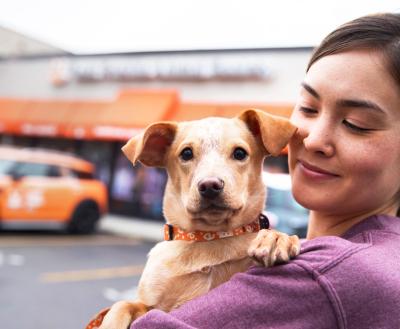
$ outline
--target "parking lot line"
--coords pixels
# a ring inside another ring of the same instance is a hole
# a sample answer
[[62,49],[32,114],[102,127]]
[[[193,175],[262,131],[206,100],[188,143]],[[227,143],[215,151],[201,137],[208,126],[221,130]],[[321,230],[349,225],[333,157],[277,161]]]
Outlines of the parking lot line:
[[53,283],[70,282],[85,281],[107,279],[119,277],[129,277],[141,275],[145,265],[136,265],[134,266],[130,266],[109,268],[105,268],[84,270],[73,271],[55,272],[49,272],[41,274],[39,278],[40,281],[46,283]]

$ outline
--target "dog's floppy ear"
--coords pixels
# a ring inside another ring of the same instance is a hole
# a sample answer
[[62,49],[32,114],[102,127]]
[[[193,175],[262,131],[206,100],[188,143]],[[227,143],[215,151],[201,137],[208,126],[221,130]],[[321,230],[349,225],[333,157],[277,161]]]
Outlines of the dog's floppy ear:
[[270,154],[275,156],[279,155],[281,151],[287,144],[290,139],[297,129],[295,126],[290,123],[288,119],[272,115],[260,110],[250,109],[241,113],[237,118],[245,122],[248,128],[254,136],[260,137],[266,150]]
[[158,122],[147,127],[143,133],[130,139],[122,148],[123,152],[130,161],[134,164],[138,161],[145,165],[153,167],[161,167],[165,166],[165,156],[169,147],[172,143],[175,137],[178,124],[175,122]]

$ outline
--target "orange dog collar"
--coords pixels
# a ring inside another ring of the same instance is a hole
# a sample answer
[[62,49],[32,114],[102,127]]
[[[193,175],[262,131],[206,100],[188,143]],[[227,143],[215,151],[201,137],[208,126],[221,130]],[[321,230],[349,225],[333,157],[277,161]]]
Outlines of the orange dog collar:
[[248,233],[257,232],[262,229],[269,229],[269,222],[268,218],[264,214],[260,214],[258,219],[253,222],[230,231],[212,232],[214,231],[199,231],[187,232],[183,230],[178,227],[168,224],[164,224],[164,240],[167,241],[177,240],[192,241],[200,242],[209,241],[240,235]]

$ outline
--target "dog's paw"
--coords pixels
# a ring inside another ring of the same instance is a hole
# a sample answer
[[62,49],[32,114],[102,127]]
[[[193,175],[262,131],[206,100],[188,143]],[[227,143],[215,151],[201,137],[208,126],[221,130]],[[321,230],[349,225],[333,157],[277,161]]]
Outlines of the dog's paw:
[[149,307],[139,302],[119,301],[113,305],[105,315],[100,326],[99,325],[98,329],[127,329],[134,320],[146,313],[149,309]]
[[111,316],[112,312],[109,312],[105,317],[102,322],[98,329],[127,329],[130,325],[132,321],[132,320],[129,314],[125,313],[126,314],[122,314],[117,317]]
[[272,266],[275,264],[288,262],[292,258],[298,255],[300,251],[300,239],[295,235],[290,236],[284,233],[268,229],[263,229],[258,232],[257,237],[252,241],[248,249],[248,255],[252,258],[266,267]]

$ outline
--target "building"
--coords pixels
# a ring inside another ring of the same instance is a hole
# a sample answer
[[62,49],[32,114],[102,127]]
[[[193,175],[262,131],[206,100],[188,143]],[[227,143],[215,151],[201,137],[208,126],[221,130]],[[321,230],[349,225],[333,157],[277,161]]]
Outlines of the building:
[[40,41],[4,27],[0,26],[0,38],[1,42],[0,51],[0,58],[8,58],[25,56],[40,55],[46,54],[49,55],[61,55],[69,53],[61,49],[48,44],[44,42]]
[[[86,158],[96,164],[98,177],[108,184],[110,195],[110,208],[112,212],[156,218],[160,215],[162,193],[165,182],[165,174],[159,169],[149,169],[139,166],[133,169],[120,151],[121,146],[132,136],[154,121],[165,120],[188,120],[211,116],[232,117],[247,107],[258,108],[278,115],[289,116],[296,98],[312,48],[260,49],[250,49],[133,53],[77,56],[57,49],[55,54],[51,47],[49,52],[21,54],[0,58],[0,143],[7,144],[51,148],[73,152]],[[284,167],[285,161],[277,159],[277,164]]]

